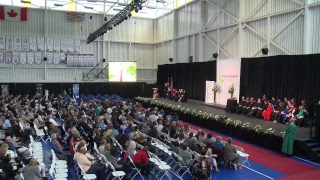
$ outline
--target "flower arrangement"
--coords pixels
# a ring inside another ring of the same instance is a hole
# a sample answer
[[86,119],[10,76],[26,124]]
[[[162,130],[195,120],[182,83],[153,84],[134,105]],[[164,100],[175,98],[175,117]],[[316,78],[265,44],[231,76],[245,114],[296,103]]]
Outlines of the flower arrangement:
[[194,108],[191,112],[191,115],[195,117],[197,116],[197,112]]
[[244,123],[242,127],[243,129],[247,129],[248,130],[252,128],[252,125],[248,122],[246,123]]
[[190,108],[186,108],[188,109],[185,109],[183,113],[185,114],[190,113]]
[[268,128],[265,132],[265,134],[267,134],[271,135],[275,133],[275,130],[272,128]]
[[229,93],[231,94],[231,99],[233,97],[234,89],[234,84],[232,83],[233,84],[229,87],[228,92]]
[[219,85],[215,83],[212,89],[213,92],[214,90],[215,94],[219,89]]
[[207,119],[205,120],[209,119],[209,116],[207,112],[204,112],[202,115],[202,119]]
[[198,111],[197,114],[198,118],[199,116],[201,120],[203,117],[202,118],[203,114],[202,111]]
[[220,116],[218,115],[217,114],[214,118],[216,119],[214,120],[218,120],[216,121],[220,120]]
[[256,125],[254,128],[255,132],[259,133],[263,132],[263,129],[260,125]]
[[235,127],[240,126],[241,126],[241,121],[239,120],[235,120],[234,123]]
[[208,116],[208,119],[213,119],[214,117],[212,113],[211,112]]
[[230,118],[229,118],[224,121],[225,125],[231,124],[230,125],[234,124],[234,121]]

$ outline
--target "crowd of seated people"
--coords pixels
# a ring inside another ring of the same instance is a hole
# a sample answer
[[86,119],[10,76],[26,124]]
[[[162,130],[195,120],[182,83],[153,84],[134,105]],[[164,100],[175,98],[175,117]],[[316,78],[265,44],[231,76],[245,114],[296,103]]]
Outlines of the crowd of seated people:
[[[12,179],[20,173],[26,175],[25,179],[29,180],[28,175],[32,174],[31,178],[36,179],[46,178],[46,171],[49,167],[37,161],[30,153],[29,149],[30,137],[37,137],[36,130],[43,131],[49,140],[56,155],[60,160],[66,160],[69,166],[75,163],[82,167],[85,173],[96,175],[97,179],[107,179],[107,171],[111,169],[97,157],[97,153],[101,154],[113,165],[116,170],[125,172],[125,178],[130,179],[128,157],[132,159],[134,163],[148,179],[152,179],[150,172],[151,165],[146,156],[150,151],[164,161],[169,155],[152,144],[153,139],[163,140],[163,133],[171,138],[169,144],[171,148],[169,150],[181,157],[186,165],[197,168],[207,166],[208,170],[214,169],[219,172],[218,166],[220,161],[233,161],[240,169],[239,157],[229,139],[227,144],[222,143],[221,137],[213,138],[211,134],[206,135],[203,131],[192,132],[188,125],[181,126],[178,114],[154,108],[145,109],[140,104],[133,101],[124,101],[105,98],[101,99],[95,98],[86,102],[72,99],[67,100],[60,97],[55,98],[51,97],[50,100],[31,98],[27,95],[14,97],[0,98],[1,104],[0,116],[2,120],[0,122],[1,128],[5,133],[6,137],[0,148],[0,167],[5,173],[4,179]],[[124,152],[114,143],[113,138],[123,147]],[[201,154],[197,159],[190,151]],[[23,168],[23,164],[27,166],[33,168]],[[94,146],[100,152],[95,152]],[[15,157],[15,163],[10,163]],[[143,146],[140,150],[137,146]],[[216,158],[213,154],[219,154]],[[22,161],[17,159],[21,157]],[[228,145],[230,148],[225,149]]]
[[308,120],[307,116],[311,115],[312,117],[313,113],[312,108],[308,106],[305,100],[302,100],[301,103],[297,103],[295,99],[284,98],[284,100],[279,99],[281,98],[276,99],[273,97],[269,101],[265,95],[261,98],[256,99],[252,97],[251,98],[242,96],[241,100],[238,104],[236,108],[236,113],[239,114],[250,117],[250,118],[255,117],[260,119],[264,119],[268,121],[273,121],[271,122],[276,123],[289,124],[289,119],[293,118],[296,124],[300,127],[308,127]]
[[187,102],[187,100],[186,91],[183,89],[178,89],[180,90],[173,88],[172,90],[169,88],[168,87],[165,91],[166,99],[175,100],[173,101],[182,102]]

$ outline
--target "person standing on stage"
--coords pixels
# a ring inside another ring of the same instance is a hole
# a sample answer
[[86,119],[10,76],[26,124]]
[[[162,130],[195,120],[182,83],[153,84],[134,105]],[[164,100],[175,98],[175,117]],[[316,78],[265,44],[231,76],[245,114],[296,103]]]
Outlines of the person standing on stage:
[[296,130],[296,126],[292,117],[289,121],[289,125],[287,127],[285,131],[285,135],[284,140],[283,142],[281,151],[287,155],[288,156],[292,156],[293,150],[293,146],[295,138]]

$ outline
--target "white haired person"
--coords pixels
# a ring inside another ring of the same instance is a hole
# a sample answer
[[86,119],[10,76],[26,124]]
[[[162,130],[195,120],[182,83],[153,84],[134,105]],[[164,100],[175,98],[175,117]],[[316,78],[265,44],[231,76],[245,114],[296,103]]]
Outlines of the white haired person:
[[236,168],[241,169],[242,165],[240,163],[240,156],[241,155],[237,154],[237,150],[235,146],[231,144],[232,140],[231,136],[230,138],[229,136],[227,139],[228,142],[225,144],[225,148],[224,151],[226,160],[230,161],[234,161],[235,170]]

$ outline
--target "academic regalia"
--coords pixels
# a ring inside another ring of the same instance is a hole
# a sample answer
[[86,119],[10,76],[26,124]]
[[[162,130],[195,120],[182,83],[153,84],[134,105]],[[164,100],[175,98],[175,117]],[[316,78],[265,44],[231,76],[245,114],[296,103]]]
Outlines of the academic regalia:
[[290,123],[287,127],[285,131],[286,134],[283,142],[281,151],[286,154],[291,155],[293,152],[293,146],[295,138],[296,130],[296,125],[294,123]]

